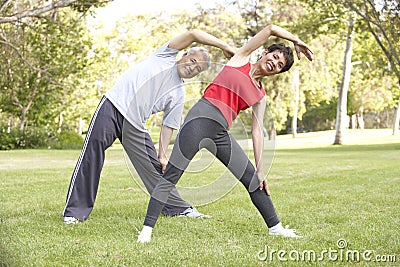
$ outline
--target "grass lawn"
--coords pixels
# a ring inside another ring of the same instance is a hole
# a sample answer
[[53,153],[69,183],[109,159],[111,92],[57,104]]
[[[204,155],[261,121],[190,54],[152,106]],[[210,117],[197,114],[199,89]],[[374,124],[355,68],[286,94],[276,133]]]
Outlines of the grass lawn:
[[[400,266],[400,138],[392,136],[390,130],[366,130],[364,133],[349,131],[345,146],[333,146],[334,132],[305,133],[292,140],[290,135],[278,136],[275,158],[268,178],[274,204],[282,223],[297,228],[303,239],[291,239],[269,236],[261,217],[251,202],[246,191],[239,185],[218,201],[198,208],[201,212],[212,215],[211,219],[199,220],[161,217],[154,231],[152,242],[148,244],[137,244],[137,229],[141,229],[147,207],[148,197],[133,180],[125,162],[124,154],[119,144],[108,149],[95,207],[88,220],[76,225],[66,225],[60,220],[71,175],[80,151],[34,150],[0,151],[0,266],[304,266]],[[215,170],[203,172],[200,176],[212,177]],[[187,175],[182,178],[183,183],[192,175]]]

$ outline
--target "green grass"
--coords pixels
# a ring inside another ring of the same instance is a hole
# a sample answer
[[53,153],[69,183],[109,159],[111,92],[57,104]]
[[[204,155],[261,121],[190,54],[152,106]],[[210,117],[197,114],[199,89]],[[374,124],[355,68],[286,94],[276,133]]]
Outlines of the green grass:
[[[288,136],[278,136],[276,156],[268,179],[275,207],[282,222],[297,228],[304,238],[295,240],[268,236],[266,227],[242,186],[238,185],[228,194],[216,202],[199,207],[199,211],[212,215],[211,219],[197,220],[161,217],[154,231],[152,242],[148,244],[136,244],[136,228],[141,229],[149,197],[139,189],[128,171],[120,144],[108,149],[95,208],[87,221],[76,225],[65,225],[60,221],[71,174],[80,151],[34,150],[0,151],[0,266],[297,266],[301,265],[318,266],[400,266],[400,138],[392,136],[388,130],[372,130],[363,132],[348,132],[346,145],[332,146],[334,132],[325,132],[301,134],[295,140]],[[289,255],[296,256],[295,252],[315,251],[318,257],[325,250],[336,250],[340,252],[373,250],[372,256],[396,255],[396,262],[345,261],[345,257],[334,260],[339,254],[332,253],[330,261],[327,254],[322,262],[291,261]],[[260,261],[256,255],[266,248],[273,253],[272,261]],[[341,238],[347,241],[348,247],[339,251],[336,243]],[[285,250],[287,262],[279,261],[277,253],[272,251]],[[203,176],[212,177],[214,171],[203,172]],[[189,174],[181,179],[190,179]]]

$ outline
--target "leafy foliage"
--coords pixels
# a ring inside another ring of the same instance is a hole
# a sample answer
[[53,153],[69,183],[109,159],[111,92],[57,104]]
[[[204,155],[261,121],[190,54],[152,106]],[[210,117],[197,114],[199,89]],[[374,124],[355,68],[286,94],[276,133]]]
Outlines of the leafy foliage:
[[76,20],[73,12],[60,12],[58,19],[54,20],[50,17],[29,21],[25,21],[19,25],[2,25],[3,31],[12,38],[9,44],[3,44],[4,51],[0,56],[1,65],[6,66],[0,78],[0,85],[3,89],[0,96],[1,97],[0,108],[11,116],[20,117],[20,131],[28,121],[37,125],[44,125],[54,120],[58,115],[58,110],[63,98],[68,96],[74,88],[65,82],[70,75],[83,71],[87,63],[86,56],[90,47],[90,41],[81,20]]
[[[340,85],[346,27],[346,14],[357,7],[364,16],[369,15],[369,25],[360,14],[356,22],[356,33],[354,41],[353,66],[349,97],[349,115],[365,112],[380,112],[394,107],[400,94],[395,82],[396,76],[393,65],[370,32],[374,30],[381,30],[380,34],[389,36],[397,50],[399,41],[397,26],[399,4],[394,1],[381,1],[382,7],[376,10],[367,9],[367,0],[347,1],[340,3],[336,1],[324,2],[311,0],[267,1],[248,0],[244,1],[231,0],[211,8],[198,7],[197,11],[177,13],[173,15],[159,14],[144,14],[120,18],[113,29],[105,31],[102,24],[88,25],[83,18],[92,11],[91,6],[104,5],[104,1],[71,1],[68,8],[50,10],[33,17],[24,17],[11,23],[0,23],[0,89],[0,118],[12,128],[47,127],[64,130],[85,129],[101,96],[113,86],[118,76],[130,66],[146,57],[162,44],[183,31],[194,28],[201,29],[229,42],[232,46],[239,47],[267,24],[272,23],[285,27],[311,45],[315,55],[315,61],[310,63],[305,60],[296,61],[295,66],[300,70],[300,102],[298,108],[294,104],[294,95],[291,74],[285,74],[266,78],[263,82],[277,130],[285,130],[297,108],[298,118],[307,124],[312,120],[318,121],[322,115],[325,122],[309,130],[323,129],[323,124],[329,129],[333,122],[331,114],[336,111],[333,105],[337,100],[337,90]],[[197,83],[186,83],[188,101],[199,97],[220,66],[227,61],[218,49],[208,47],[211,54],[214,69],[198,77]],[[3,18],[29,10],[36,10],[45,5],[46,1],[20,1],[15,5],[6,4],[0,7],[0,14]],[[251,123],[251,112],[241,112],[240,119],[246,123]],[[149,121],[149,125],[158,125],[161,117],[156,115]],[[390,43],[383,37],[381,44],[388,48]],[[272,38],[266,45],[283,40]],[[318,117],[316,110],[327,110]],[[186,110],[194,103],[189,101]],[[256,52],[252,61],[257,59]]]

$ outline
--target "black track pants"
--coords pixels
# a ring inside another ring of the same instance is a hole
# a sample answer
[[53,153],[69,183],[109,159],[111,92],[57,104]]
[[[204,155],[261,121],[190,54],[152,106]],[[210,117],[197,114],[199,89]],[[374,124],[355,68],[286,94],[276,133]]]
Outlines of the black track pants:
[[[122,115],[107,98],[103,97],[98,106],[93,116],[87,132],[82,150],[72,175],[67,195],[63,216],[71,216],[83,221],[87,219],[93,208],[98,189],[100,177],[104,162],[106,149],[112,145],[117,138],[120,140],[125,150],[148,192],[151,194],[154,188],[161,178],[161,165],[158,159],[156,150],[152,141],[148,133],[142,132],[133,127],[130,123],[126,121]],[[175,188],[173,187],[170,198],[162,213],[172,216],[181,212],[191,206],[191,205],[182,199]]]

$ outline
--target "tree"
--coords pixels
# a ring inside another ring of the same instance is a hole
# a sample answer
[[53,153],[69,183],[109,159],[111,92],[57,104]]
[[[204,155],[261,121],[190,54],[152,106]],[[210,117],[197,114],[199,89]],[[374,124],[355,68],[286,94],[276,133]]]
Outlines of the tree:
[[[85,54],[88,49],[88,40],[83,33],[84,29],[80,15],[92,6],[101,4],[105,2],[93,1],[77,1],[67,0],[50,2],[46,1],[22,1],[14,2],[5,0],[0,3],[0,43],[3,52],[0,56],[1,66],[0,84],[2,88],[0,95],[0,111],[8,113],[12,117],[19,117],[19,127],[22,131],[29,116],[38,123],[46,123],[55,114],[51,114],[53,109],[68,92],[71,88],[65,86],[64,81],[69,75],[85,67]],[[70,7],[74,9],[67,14],[60,9]],[[36,108],[37,112],[31,110]]]
[[[399,98],[397,107],[396,112],[394,123],[393,131],[393,135],[397,135],[399,132],[400,116],[400,96]],[[400,89],[400,82],[399,80],[398,87],[399,85],[399,91]]]
[[[345,3],[349,8],[358,14],[365,22],[369,30],[374,37],[379,46],[385,54],[390,64],[390,67],[397,77],[398,82],[400,83],[400,68],[399,70],[400,62],[400,5],[399,1],[393,0],[386,0],[378,1],[366,0],[354,1],[346,0]],[[395,122],[393,128],[393,133],[394,135],[398,133],[400,117],[400,112],[395,112]],[[397,111],[400,110],[400,97],[397,106]]]
[[[350,84],[349,95],[348,114],[352,116],[351,125],[354,128],[358,127],[363,129],[364,123],[363,115],[368,112],[379,113],[386,109],[392,108],[395,104],[397,86],[395,86],[395,82],[396,78],[391,73],[388,68],[387,59],[382,50],[376,47],[376,42],[374,38],[367,30],[363,32],[359,32],[354,40],[354,49],[352,67],[352,78]],[[379,118],[374,124],[379,128]]]
[[[83,38],[85,29],[80,20],[74,20],[73,15],[60,12],[62,15],[55,21],[46,16],[43,20],[25,21],[17,28],[7,25],[1,28],[11,38],[9,42],[14,44],[3,45],[2,65],[5,66],[0,83],[3,89],[1,93],[1,104],[2,110],[14,116],[20,117],[19,127],[22,131],[29,116],[37,124],[47,124],[53,115],[52,111],[73,88],[67,86],[64,82],[68,76],[82,70],[86,65],[85,57],[91,45],[88,38]],[[28,115],[28,112],[35,109],[41,112],[32,112]],[[66,26],[73,27],[74,31],[68,30]]]
[[[399,40],[398,36],[399,32],[398,27],[399,24],[398,19],[398,3],[394,1],[383,1],[355,0],[341,1],[335,0],[328,2],[324,2],[312,0],[302,0],[301,2],[307,5],[309,12],[307,16],[300,19],[296,26],[299,30],[304,29],[314,32],[314,38],[318,35],[331,33],[334,32],[340,36],[344,33],[342,29],[349,28],[344,25],[346,15],[349,11],[357,14],[358,18],[354,26],[354,32],[361,36],[365,31],[378,30],[378,34],[375,33],[374,36],[382,35],[381,43],[384,47],[385,43],[388,48],[393,49],[393,40]],[[341,92],[338,101],[338,107],[336,135],[334,143],[339,145],[343,136],[343,127],[341,124],[347,114],[339,114],[340,111],[347,111],[344,103],[347,102],[347,92]],[[389,20],[396,25],[389,35],[393,38],[387,38],[388,34],[385,35],[383,24]],[[386,11],[380,14],[377,14],[378,9],[377,7],[380,2],[382,5],[382,10]],[[369,23],[364,19],[368,16],[372,16],[373,23]],[[343,75],[341,85],[348,79]],[[374,53],[372,48],[369,53],[374,55],[379,53]],[[344,68],[348,70],[352,67],[350,65]],[[354,84],[359,84],[363,83],[358,80]],[[380,60],[378,55],[373,60]],[[365,77],[358,76],[359,79],[364,79]],[[361,105],[359,111],[363,110]],[[393,54],[399,54],[395,52]]]
[[292,76],[293,76],[292,80],[293,82],[292,87],[294,92],[295,98],[295,102],[293,114],[292,127],[292,134],[294,139],[297,135],[297,126],[298,110],[300,94],[299,75],[299,71],[297,67],[294,67],[294,69],[292,72]]
[[19,1],[14,3],[10,0],[2,0],[0,3],[0,24],[9,23],[17,23],[26,18],[36,18],[40,16],[49,12],[52,12],[55,17],[57,10],[67,7],[73,7],[77,11],[84,13],[88,11],[92,6],[101,6],[112,0],[93,0],[89,1],[81,0],[70,0],[48,1],[39,0],[34,2],[30,1]]
[[353,14],[350,13],[348,20],[348,30],[346,42],[346,49],[344,54],[343,69],[342,81],[340,86],[339,93],[337,109],[336,124],[336,130],[335,139],[334,143],[335,145],[343,143],[343,134],[346,128],[347,108],[347,96],[349,87],[351,72],[352,44],[353,40],[354,28],[354,21]]

